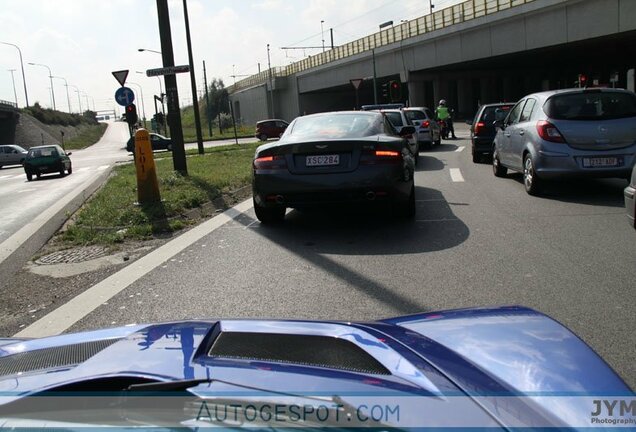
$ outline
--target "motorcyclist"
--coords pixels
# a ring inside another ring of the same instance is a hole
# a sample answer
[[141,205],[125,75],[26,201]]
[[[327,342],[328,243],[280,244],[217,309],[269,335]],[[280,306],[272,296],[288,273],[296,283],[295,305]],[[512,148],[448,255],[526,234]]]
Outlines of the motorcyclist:
[[452,110],[447,107],[445,99],[441,99],[437,108],[436,109],[436,114],[437,118],[445,122],[447,126],[449,132],[452,136],[453,139],[457,139],[454,130],[452,118]]

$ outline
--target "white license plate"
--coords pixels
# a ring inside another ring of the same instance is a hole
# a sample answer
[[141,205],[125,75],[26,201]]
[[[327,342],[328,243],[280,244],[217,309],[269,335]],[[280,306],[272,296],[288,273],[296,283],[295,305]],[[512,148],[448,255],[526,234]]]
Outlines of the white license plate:
[[583,166],[587,168],[602,167],[612,167],[619,166],[619,159],[615,157],[598,157],[596,158],[583,158]]
[[339,165],[339,155],[315,155],[306,157],[306,166],[322,166]]

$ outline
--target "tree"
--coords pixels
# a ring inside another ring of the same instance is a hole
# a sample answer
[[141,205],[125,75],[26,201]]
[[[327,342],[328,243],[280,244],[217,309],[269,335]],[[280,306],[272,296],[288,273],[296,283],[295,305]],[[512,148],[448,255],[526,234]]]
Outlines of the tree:
[[209,114],[208,112],[209,118],[217,118],[220,113],[229,113],[229,96],[222,79],[218,78],[214,78],[209,85],[209,95],[210,99]]

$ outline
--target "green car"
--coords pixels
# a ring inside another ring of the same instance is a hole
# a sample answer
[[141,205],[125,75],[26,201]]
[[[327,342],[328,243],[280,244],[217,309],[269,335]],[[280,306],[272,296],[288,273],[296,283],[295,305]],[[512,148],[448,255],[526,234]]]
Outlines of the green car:
[[70,158],[71,152],[66,153],[60,146],[56,145],[34,147],[30,148],[26,157],[24,164],[25,173],[28,181],[31,181],[34,174],[39,179],[41,174],[58,173],[63,177],[65,173],[72,174],[72,166]]

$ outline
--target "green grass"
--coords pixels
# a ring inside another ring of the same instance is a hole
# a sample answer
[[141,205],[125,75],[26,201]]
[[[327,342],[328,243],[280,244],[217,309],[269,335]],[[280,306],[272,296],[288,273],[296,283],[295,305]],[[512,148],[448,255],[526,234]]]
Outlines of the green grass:
[[78,135],[71,139],[64,142],[64,148],[67,150],[73,150],[82,149],[94,144],[102,137],[107,127],[107,124],[101,123],[100,124],[94,125],[79,126],[79,131]]
[[[205,117],[205,109],[200,109],[202,136],[204,141],[227,139],[234,138],[234,128],[224,129],[222,135],[219,131],[218,124],[215,119],[213,122],[213,135],[210,136],[207,120]],[[196,142],[196,131],[194,119],[194,111],[191,105],[181,110],[181,116],[184,139],[185,143]],[[246,137],[254,137],[255,133],[255,126],[241,126],[237,124],[237,135],[239,138]]]
[[236,190],[251,183],[251,162],[258,143],[237,146],[226,146],[208,149],[204,155],[194,155],[187,158],[189,176],[185,177],[173,171],[172,158],[160,158],[164,155],[159,153],[154,156],[159,158],[156,162],[158,179],[162,202],[140,206],[134,204],[137,200],[137,189],[135,169],[134,165],[119,166],[101,190],[90,200],[84,206],[58,240],[68,245],[111,244],[129,240],[138,240],[149,239],[155,234],[174,232],[196,222],[186,217],[185,212],[220,197],[225,193]]

